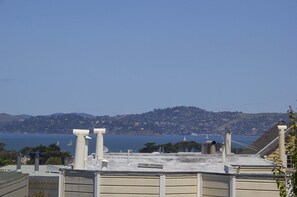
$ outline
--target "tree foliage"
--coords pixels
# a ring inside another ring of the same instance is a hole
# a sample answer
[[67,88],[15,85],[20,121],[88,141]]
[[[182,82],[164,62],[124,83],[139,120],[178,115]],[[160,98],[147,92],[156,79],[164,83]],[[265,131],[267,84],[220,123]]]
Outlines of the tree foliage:
[[296,171],[297,165],[297,148],[296,150],[297,144],[297,129],[296,114],[293,110],[291,106],[290,105],[288,112],[288,114],[290,118],[290,125],[292,133],[291,135],[295,137],[293,139],[291,143],[291,144],[288,145],[287,150],[292,156],[293,167],[291,179],[291,183],[292,187],[291,186],[292,191],[291,192],[293,196],[297,196],[297,169]]
[[4,151],[5,149],[6,144],[4,143],[0,143],[0,151]]
[[293,164],[292,169],[287,169],[286,166],[283,166],[280,160],[279,156],[275,156],[274,161],[276,164],[274,170],[273,168],[273,172],[276,178],[277,186],[280,192],[280,196],[283,197],[290,197],[297,196],[297,147],[297,129],[296,114],[293,110],[291,106],[290,106],[288,111],[288,115],[290,119],[289,129],[291,131],[287,138],[286,143],[286,154],[292,156],[292,162]]
[[62,165],[62,161],[61,158],[55,157],[51,157],[44,163],[47,165],[51,164],[52,165]]
[[50,197],[50,195],[49,194],[45,194],[45,192],[43,191],[38,191],[40,192],[35,192],[34,194],[27,196],[30,197]]
[[[49,161],[52,165],[53,163],[64,164],[65,159],[70,158],[71,158],[71,156],[70,152],[66,151],[61,151],[60,147],[58,145],[54,144],[49,144],[51,145],[47,146],[40,145],[36,147],[25,147],[19,152],[24,155],[28,155],[30,158],[29,164],[33,164],[37,153],[39,156],[39,160],[41,165],[45,164],[49,164]],[[60,161],[57,160],[52,158],[58,158]]]
[[12,150],[6,150],[5,147],[6,145],[4,143],[0,143],[0,166],[10,165],[15,163],[17,155],[17,152]]
[[168,153],[187,152],[193,151],[197,151],[201,150],[201,145],[198,143],[194,141],[182,141],[174,144],[170,143],[162,144],[157,144],[150,142],[151,143],[146,143],[143,148],[139,150],[139,152],[144,153],[161,152]]

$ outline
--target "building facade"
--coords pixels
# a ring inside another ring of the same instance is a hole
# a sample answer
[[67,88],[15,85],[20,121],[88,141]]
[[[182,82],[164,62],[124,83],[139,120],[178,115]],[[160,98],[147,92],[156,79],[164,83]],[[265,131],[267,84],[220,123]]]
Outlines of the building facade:
[[263,197],[277,197],[279,194],[274,177],[270,174],[248,173],[235,174],[198,172],[140,172],[121,172],[99,171],[77,170],[62,170],[61,179],[60,197],[76,197],[80,196],[93,197],[202,197],[206,196],[221,197],[248,197],[252,196]]

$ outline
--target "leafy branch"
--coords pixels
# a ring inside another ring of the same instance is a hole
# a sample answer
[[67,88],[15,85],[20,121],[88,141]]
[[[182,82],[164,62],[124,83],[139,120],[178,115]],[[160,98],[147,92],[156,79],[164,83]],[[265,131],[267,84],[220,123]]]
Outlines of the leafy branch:
[[291,132],[289,134],[286,141],[286,154],[292,156],[292,165],[293,163],[292,169],[287,169],[286,166],[283,166],[280,160],[279,156],[275,156],[274,159],[274,163],[276,164],[273,170],[273,171],[280,194],[281,197],[286,197],[297,196],[297,170],[296,172],[297,164],[297,148],[296,150],[297,144],[297,130],[296,115],[293,110],[291,106],[289,106],[289,110],[287,112],[290,119],[290,123],[289,128]]

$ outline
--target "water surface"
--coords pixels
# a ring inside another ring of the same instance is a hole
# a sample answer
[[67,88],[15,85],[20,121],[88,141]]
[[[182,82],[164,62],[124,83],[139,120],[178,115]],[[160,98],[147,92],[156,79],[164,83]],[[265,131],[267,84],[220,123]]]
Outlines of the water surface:
[[[126,152],[129,148],[136,152],[143,147],[145,143],[151,142],[155,142],[156,144],[173,143],[179,142],[184,140],[191,141],[195,141],[199,143],[202,143],[208,140],[213,140],[217,142],[223,142],[223,137],[216,135],[210,135],[188,136],[175,135],[157,136],[140,136],[118,135],[104,135],[104,145],[108,147],[111,152]],[[42,145],[46,146],[50,144],[59,144],[62,150],[71,152],[73,155],[75,150],[75,146],[76,136],[69,134],[0,134],[0,141],[6,144],[5,150],[14,150],[18,151],[22,148],[28,146],[32,147]],[[240,147],[237,142],[246,144],[250,144],[256,140],[260,136],[248,136],[232,135],[232,140],[235,142],[231,145],[235,147]],[[90,135],[91,138],[89,146],[89,152],[95,152],[95,146],[96,142],[94,133]],[[71,146],[69,142],[73,142]]]

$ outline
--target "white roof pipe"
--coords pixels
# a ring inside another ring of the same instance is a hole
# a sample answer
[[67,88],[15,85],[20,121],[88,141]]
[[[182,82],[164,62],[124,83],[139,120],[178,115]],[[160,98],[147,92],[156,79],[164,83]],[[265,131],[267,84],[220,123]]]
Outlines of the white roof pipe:
[[89,130],[75,129],[73,129],[73,134],[77,136],[76,140],[76,144],[75,155],[74,169],[82,169],[84,168],[84,164],[85,146],[85,136],[86,136],[89,134]]
[[222,162],[225,163],[226,161],[226,155],[225,148],[225,144],[222,144]]
[[84,156],[85,166],[86,166],[88,156],[88,152],[89,140],[92,139],[91,137],[87,136],[85,136],[85,152]]
[[287,165],[286,155],[285,142],[285,131],[287,128],[287,126],[285,125],[277,125],[279,133],[279,157],[283,167],[286,167]]
[[231,154],[231,132],[229,131],[227,131],[225,135],[225,151],[226,155]]
[[103,148],[104,144],[103,139],[103,134],[107,133],[105,128],[94,128],[94,132],[96,135],[96,154],[97,158],[101,160],[104,159],[104,153]]

